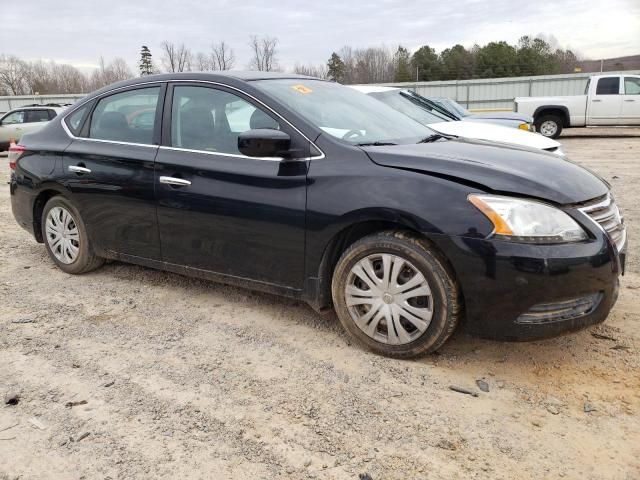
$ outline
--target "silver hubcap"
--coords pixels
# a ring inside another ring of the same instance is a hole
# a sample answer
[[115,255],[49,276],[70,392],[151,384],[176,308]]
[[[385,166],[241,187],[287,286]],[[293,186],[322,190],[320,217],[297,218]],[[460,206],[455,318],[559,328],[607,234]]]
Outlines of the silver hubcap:
[[540,133],[545,136],[554,136],[557,131],[557,124],[554,122],[549,120],[542,123],[540,129]]
[[79,232],[75,221],[69,211],[62,207],[54,207],[49,212],[46,219],[46,233],[48,246],[58,260],[65,264],[72,264],[76,259],[79,252]]
[[373,254],[362,259],[352,268],[347,279],[345,291],[346,304],[352,318],[358,327],[370,337],[382,343],[394,345],[407,344],[417,339],[428,329],[433,313],[433,302],[430,288],[424,276],[411,262],[392,254]]

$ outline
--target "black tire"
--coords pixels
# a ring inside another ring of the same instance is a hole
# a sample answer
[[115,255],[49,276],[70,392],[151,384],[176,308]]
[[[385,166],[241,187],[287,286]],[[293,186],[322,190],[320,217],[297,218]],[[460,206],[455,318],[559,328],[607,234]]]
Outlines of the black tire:
[[[563,119],[556,115],[549,114],[547,115],[543,115],[537,118],[535,122],[536,131],[545,137],[554,139],[559,137],[563,129]],[[546,128],[543,129],[543,125],[546,122],[550,122],[555,125],[555,129],[552,133]]]
[[[378,233],[364,238],[354,243],[343,253],[334,270],[332,281],[332,294],[335,311],[344,329],[354,338],[372,351],[389,357],[404,358],[414,357],[434,352],[443,345],[456,329],[461,311],[461,300],[458,286],[454,276],[443,257],[424,240],[405,232],[393,231]],[[398,345],[393,345],[379,341],[365,333],[356,323],[347,307],[346,298],[346,289],[351,269],[361,260],[371,255],[389,253],[410,261],[425,278],[431,291],[431,306],[433,314],[426,330],[410,342]]]
[[[82,274],[98,268],[104,263],[104,259],[95,254],[90,244],[85,225],[78,211],[73,204],[69,200],[62,196],[53,196],[45,205],[41,220],[41,228],[45,246],[50,257],[60,269],[69,274]],[[78,231],[78,251],[77,255],[71,263],[65,263],[57,258],[51,248],[47,230],[47,218],[50,211],[58,206],[69,212]]]

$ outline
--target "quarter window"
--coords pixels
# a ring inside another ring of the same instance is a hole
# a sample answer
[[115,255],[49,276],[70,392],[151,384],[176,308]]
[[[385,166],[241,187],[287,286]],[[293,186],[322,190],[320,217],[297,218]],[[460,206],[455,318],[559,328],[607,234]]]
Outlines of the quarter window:
[[182,86],[175,86],[173,96],[171,131],[171,143],[173,147],[231,154],[240,154],[237,147],[239,134],[248,130],[263,128],[280,130],[280,124],[270,116],[250,103],[236,95],[224,91],[206,87]]
[[598,80],[596,95],[615,95],[619,94],[619,77],[606,77]]
[[152,144],[155,125],[155,114],[158,102],[160,87],[151,87],[127,91],[112,95],[101,99],[96,106],[91,118],[89,130],[89,138],[131,143]]
[[629,77],[625,77],[624,81],[625,93],[627,95],[640,95],[640,78]]
[[70,130],[74,135],[78,135],[84,122],[85,116],[88,110],[88,106],[83,106],[85,107],[80,108],[65,118],[65,122]]
[[2,125],[20,124],[25,123],[25,111],[16,111],[5,116],[2,121]]

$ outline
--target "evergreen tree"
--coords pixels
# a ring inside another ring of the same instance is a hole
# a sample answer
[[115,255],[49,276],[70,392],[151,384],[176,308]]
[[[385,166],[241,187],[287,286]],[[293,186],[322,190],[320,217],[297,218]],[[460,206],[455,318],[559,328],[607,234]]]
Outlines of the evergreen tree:
[[408,82],[412,80],[410,56],[408,50],[400,45],[395,54],[395,72],[394,81],[399,82]]
[[142,46],[140,56],[140,60],[139,67],[141,76],[153,74],[153,70],[152,55],[148,47],[146,46]]
[[327,64],[328,71],[327,74],[328,78],[334,81],[339,83],[344,81],[346,71],[346,67],[342,59],[337,53],[333,52]]
[[417,77],[419,81],[432,81],[441,79],[441,74],[442,68],[440,60],[434,49],[425,44],[417,50],[413,55],[411,60],[412,68],[412,73],[417,72]]

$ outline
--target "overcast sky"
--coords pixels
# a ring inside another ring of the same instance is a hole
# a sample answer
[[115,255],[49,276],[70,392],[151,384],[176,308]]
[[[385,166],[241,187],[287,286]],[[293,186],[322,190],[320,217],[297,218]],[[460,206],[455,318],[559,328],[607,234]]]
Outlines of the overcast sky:
[[270,35],[279,39],[278,56],[281,65],[287,69],[297,63],[325,63],[331,53],[347,44],[355,47],[402,44],[413,51],[425,43],[439,50],[460,43],[470,48],[475,42],[481,45],[493,40],[505,40],[514,44],[521,35],[553,35],[562,47],[570,47],[587,58],[596,59],[640,53],[640,0],[542,0],[441,0],[437,1],[385,0],[327,0],[308,2],[285,0],[171,0],[23,0],[5,5],[0,9],[0,53],[10,53],[26,59],[43,59],[69,63],[84,69],[95,66],[101,54],[107,60],[118,55],[124,58],[136,69],[140,45],[147,44],[158,64],[161,56],[160,45],[163,40],[186,44],[193,51],[208,51],[211,42],[225,40],[236,52],[236,68],[246,68],[250,53],[247,44],[250,35]]

